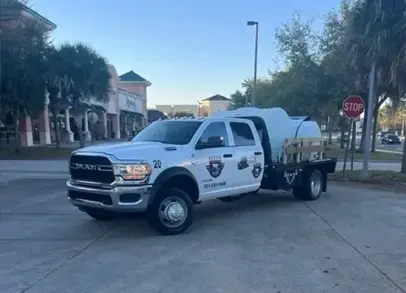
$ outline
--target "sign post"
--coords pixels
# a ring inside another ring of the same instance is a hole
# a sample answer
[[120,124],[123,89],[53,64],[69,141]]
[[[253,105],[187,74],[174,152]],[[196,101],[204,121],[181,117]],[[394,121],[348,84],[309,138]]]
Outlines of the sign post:
[[350,124],[348,133],[348,137],[346,149],[344,158],[343,173],[344,176],[345,172],[348,152],[351,136],[351,128],[352,130],[352,147],[351,166],[351,170],[353,170],[353,164],[355,147],[356,135],[356,124],[355,119],[359,118],[364,111],[365,107],[365,103],[363,99],[359,96],[348,96],[343,102],[342,109],[343,115],[350,119]]

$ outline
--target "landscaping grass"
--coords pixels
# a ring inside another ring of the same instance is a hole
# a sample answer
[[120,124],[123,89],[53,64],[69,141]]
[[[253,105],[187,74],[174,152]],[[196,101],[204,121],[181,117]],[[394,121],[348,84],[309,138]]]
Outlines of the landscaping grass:
[[368,178],[364,180],[360,179],[361,170],[346,171],[343,177],[342,170],[330,175],[331,178],[339,180],[357,182],[365,182],[383,184],[402,183],[406,184],[406,174],[394,171],[388,171],[372,170],[368,171]]
[[0,148],[0,159],[12,159],[23,160],[30,159],[34,160],[47,159],[67,159],[75,149],[73,148],[66,148],[46,147],[20,147],[17,152],[15,148]]
[[[370,160],[374,161],[386,161],[401,162],[402,158],[401,154],[392,153],[380,152],[371,152],[371,156]],[[340,149],[339,146],[329,146],[331,145],[325,147],[325,152],[328,158],[329,157],[336,158],[340,160],[344,160],[345,153],[345,149]],[[363,153],[354,152],[354,159],[357,160],[362,160],[363,158]],[[349,150],[347,158],[349,162],[351,158],[351,151]]]
[[337,172],[333,174],[329,174],[329,179],[334,181],[338,181],[342,183],[350,184],[354,184],[368,186],[375,188],[389,189],[393,191],[398,191],[404,194],[406,191],[406,174],[394,171],[384,171],[372,170],[368,171],[368,175],[367,179],[360,179],[360,170],[356,170],[354,171],[346,171],[344,177],[341,171]]

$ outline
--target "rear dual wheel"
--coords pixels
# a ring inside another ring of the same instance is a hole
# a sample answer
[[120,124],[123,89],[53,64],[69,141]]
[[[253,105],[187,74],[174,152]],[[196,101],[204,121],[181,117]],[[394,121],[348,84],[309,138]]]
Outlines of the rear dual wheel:
[[324,181],[324,175],[317,169],[313,169],[308,176],[305,177],[302,185],[298,187],[293,188],[293,193],[296,199],[311,201],[319,199],[322,193]]

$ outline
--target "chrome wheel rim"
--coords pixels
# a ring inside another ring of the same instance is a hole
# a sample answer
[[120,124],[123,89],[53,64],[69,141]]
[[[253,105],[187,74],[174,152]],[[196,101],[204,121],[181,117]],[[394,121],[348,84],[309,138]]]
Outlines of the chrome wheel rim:
[[187,217],[188,213],[188,209],[186,204],[184,200],[178,197],[169,197],[162,202],[159,207],[159,217],[161,221],[166,227],[171,228],[176,228],[182,225],[185,221]]
[[314,173],[311,176],[310,184],[311,190],[313,196],[317,196],[320,192],[321,188],[321,179],[319,175],[320,174]]

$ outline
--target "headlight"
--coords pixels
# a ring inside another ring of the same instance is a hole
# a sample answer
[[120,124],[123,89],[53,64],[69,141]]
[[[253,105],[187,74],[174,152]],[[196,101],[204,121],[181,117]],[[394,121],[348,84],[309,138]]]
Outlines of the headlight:
[[142,180],[146,178],[146,177],[150,175],[152,170],[149,164],[116,164],[118,165],[114,165],[114,171],[115,175],[121,176],[124,180]]

